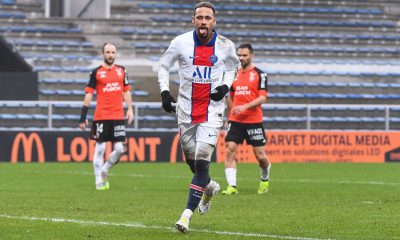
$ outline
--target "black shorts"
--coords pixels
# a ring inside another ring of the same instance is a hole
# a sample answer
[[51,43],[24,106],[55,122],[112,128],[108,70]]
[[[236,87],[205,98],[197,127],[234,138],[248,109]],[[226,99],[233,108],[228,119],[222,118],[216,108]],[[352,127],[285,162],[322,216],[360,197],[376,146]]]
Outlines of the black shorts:
[[242,144],[244,140],[245,138],[247,142],[247,143],[253,146],[264,146],[266,142],[265,137],[265,131],[262,123],[242,123],[234,122],[230,121],[228,125],[228,132],[226,136],[225,141],[227,142],[231,141],[236,143],[237,144]]
[[105,142],[109,141],[114,142],[125,142],[126,137],[125,126],[125,120],[100,120],[98,121],[94,121],[91,128],[90,139],[96,140],[98,142]]

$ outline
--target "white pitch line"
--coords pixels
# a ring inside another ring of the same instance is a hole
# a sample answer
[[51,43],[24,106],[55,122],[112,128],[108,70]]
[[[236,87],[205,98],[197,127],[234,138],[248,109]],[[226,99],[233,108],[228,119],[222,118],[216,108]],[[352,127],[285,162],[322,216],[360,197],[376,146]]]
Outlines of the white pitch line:
[[[154,229],[171,231],[175,231],[174,228],[162,226],[152,225],[147,225],[140,223],[119,223],[115,222],[95,221],[89,221],[73,219],[57,218],[43,218],[39,217],[17,216],[13,216],[5,214],[0,214],[0,218],[12,219],[34,221],[42,221],[58,223],[73,223],[85,225],[97,225],[119,227],[137,228],[146,229]],[[269,234],[253,233],[236,232],[222,231],[202,230],[194,229],[190,229],[191,232],[196,232],[213,234],[222,235],[239,236],[244,237],[272,238],[278,239],[297,240],[334,240],[330,238],[327,239],[303,237],[285,236]]]
[[[290,182],[305,183],[328,184],[340,184],[373,185],[379,185],[400,186],[400,182],[393,182],[371,181],[354,181],[346,180],[326,181],[322,180],[302,179],[284,179],[274,178],[270,181],[277,182]],[[110,173],[110,176],[136,177],[139,178],[155,178],[160,177],[159,175],[141,174],[134,174],[114,173]],[[93,172],[68,171],[56,171],[54,172],[33,172],[31,173],[48,174],[60,174],[89,175],[93,175]],[[189,179],[185,176],[162,176],[162,178],[175,179]],[[250,178],[238,178],[238,180],[243,181],[253,181],[256,179]],[[213,177],[213,179],[224,180],[226,179],[223,177]]]
[[392,182],[372,181],[353,181],[347,180],[327,181],[316,180],[304,179],[273,179],[273,181],[282,182],[295,182],[308,183],[312,183],[335,184],[350,184],[369,185],[384,185],[399,186],[400,184],[400,182]]

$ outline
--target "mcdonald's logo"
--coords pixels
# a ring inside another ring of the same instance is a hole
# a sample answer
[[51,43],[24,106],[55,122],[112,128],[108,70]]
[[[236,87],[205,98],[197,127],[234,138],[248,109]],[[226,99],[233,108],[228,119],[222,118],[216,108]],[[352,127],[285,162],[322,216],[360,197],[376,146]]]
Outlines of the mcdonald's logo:
[[33,143],[35,143],[38,157],[38,162],[43,163],[45,162],[45,155],[43,145],[41,139],[37,133],[31,133],[28,137],[23,133],[18,133],[14,139],[12,146],[11,157],[11,163],[17,163],[18,161],[18,155],[20,143],[22,142],[23,149],[24,153],[24,161],[26,162],[30,162],[32,161],[33,149]]

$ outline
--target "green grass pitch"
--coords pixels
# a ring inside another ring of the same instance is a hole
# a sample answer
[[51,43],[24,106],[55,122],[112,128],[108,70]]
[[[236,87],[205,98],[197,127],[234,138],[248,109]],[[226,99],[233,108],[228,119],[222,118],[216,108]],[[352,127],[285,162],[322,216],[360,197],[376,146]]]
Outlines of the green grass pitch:
[[[172,228],[185,207],[191,175],[186,164],[150,163],[121,163],[110,171],[110,191],[95,191],[91,163],[8,164],[3,162],[0,166],[0,239],[178,239],[297,239],[301,240],[344,239],[400,239],[400,164],[362,164],[340,163],[336,164],[320,163],[299,164],[295,163],[273,164],[271,171],[270,192],[263,195],[257,195],[259,176],[258,166],[254,164],[239,164],[238,169],[238,195],[230,196],[218,195],[214,197],[211,211],[204,216],[195,213],[190,224],[190,233],[186,235],[177,232]],[[226,186],[223,164],[212,164],[210,168],[212,177],[220,183],[223,190]]]

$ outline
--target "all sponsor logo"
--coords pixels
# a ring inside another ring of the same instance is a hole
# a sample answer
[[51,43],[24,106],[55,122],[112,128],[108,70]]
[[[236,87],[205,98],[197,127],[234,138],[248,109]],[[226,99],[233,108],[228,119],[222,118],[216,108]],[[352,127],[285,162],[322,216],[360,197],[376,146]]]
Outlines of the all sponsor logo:
[[204,67],[202,72],[199,67],[196,67],[196,69],[193,73],[192,77],[195,78],[199,78],[203,79],[203,78],[205,79],[206,78],[210,79],[211,77],[211,69],[213,68],[209,67]]

